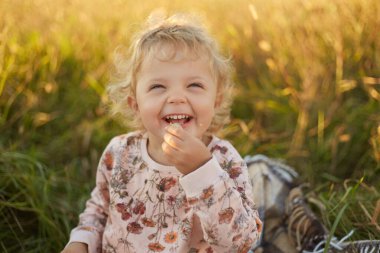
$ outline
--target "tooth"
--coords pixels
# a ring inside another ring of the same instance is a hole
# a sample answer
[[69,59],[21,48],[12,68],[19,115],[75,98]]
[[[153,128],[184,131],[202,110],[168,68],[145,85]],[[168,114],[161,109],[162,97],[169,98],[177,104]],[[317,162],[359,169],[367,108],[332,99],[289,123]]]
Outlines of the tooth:
[[182,114],[183,115],[169,115],[165,117],[167,120],[176,119],[189,119],[190,117],[190,116]]

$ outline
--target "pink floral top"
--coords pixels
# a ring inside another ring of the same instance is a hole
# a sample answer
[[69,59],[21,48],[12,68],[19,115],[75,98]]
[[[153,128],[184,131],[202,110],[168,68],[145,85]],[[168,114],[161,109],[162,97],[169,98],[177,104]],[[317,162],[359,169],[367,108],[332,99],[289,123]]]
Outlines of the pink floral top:
[[70,242],[83,242],[88,244],[89,253],[102,252],[113,253],[136,252],[219,252],[247,252],[251,246],[257,242],[261,231],[261,223],[251,198],[251,186],[249,182],[245,163],[237,152],[229,142],[214,137],[208,147],[213,154],[213,158],[197,170],[187,175],[183,175],[172,166],[165,166],[157,163],[150,158],[147,152],[147,138],[140,132],[134,132],[113,138],[106,148],[100,160],[97,172],[96,185],[91,194],[91,198],[87,201],[85,210],[80,216],[80,221],[78,226],[71,231]]

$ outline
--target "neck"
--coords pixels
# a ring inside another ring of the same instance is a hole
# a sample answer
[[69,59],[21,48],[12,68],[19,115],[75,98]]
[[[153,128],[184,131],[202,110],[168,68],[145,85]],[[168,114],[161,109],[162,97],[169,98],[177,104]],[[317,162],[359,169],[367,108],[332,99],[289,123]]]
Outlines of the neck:
[[148,137],[147,144],[147,151],[150,157],[156,162],[163,165],[172,166],[172,165],[165,157],[165,155],[162,149],[162,142],[156,143],[152,140],[154,139]]

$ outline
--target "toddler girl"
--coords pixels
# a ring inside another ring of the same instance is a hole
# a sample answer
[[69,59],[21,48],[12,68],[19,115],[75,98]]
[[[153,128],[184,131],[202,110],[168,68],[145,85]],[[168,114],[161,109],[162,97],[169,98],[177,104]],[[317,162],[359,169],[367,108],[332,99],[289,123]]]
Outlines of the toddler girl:
[[63,252],[121,252],[247,252],[258,240],[261,230],[261,223],[251,198],[251,187],[244,161],[229,142],[218,138],[213,134],[228,121],[232,82],[230,76],[231,68],[228,60],[221,56],[215,42],[202,27],[188,18],[179,15],[164,19],[149,19],[145,29],[135,37],[123,80],[109,86],[109,94],[115,105],[115,110],[128,117],[139,130],[113,138],[106,148],[99,162],[95,187],[80,218],[79,225],[72,230],[69,243]]

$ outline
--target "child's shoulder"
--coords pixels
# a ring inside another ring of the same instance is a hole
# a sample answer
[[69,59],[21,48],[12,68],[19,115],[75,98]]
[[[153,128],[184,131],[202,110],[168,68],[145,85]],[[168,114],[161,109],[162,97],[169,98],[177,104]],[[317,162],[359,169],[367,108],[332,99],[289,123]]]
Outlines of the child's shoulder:
[[224,156],[229,156],[240,157],[240,155],[234,146],[227,140],[219,138],[215,136],[214,135],[210,144],[209,143],[210,152],[217,156],[219,155]]
[[143,137],[143,133],[140,131],[135,131],[131,132],[115,136],[112,138],[107,146],[107,149],[114,149],[120,147],[124,148],[127,146],[134,146],[138,144],[141,140]]

